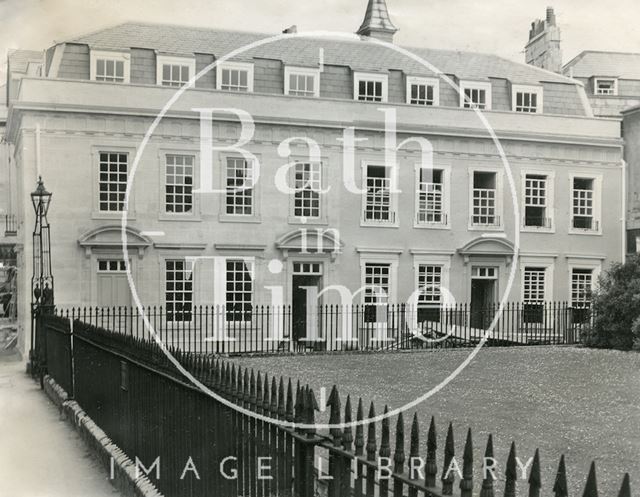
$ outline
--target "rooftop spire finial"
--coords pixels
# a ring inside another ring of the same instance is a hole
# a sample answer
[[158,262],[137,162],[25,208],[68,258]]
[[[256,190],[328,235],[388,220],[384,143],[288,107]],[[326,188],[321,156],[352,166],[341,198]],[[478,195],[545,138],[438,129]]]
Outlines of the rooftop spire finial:
[[363,22],[357,32],[360,35],[374,37],[389,42],[393,42],[393,36],[398,30],[393,24],[390,18],[385,0],[368,0],[367,8]]

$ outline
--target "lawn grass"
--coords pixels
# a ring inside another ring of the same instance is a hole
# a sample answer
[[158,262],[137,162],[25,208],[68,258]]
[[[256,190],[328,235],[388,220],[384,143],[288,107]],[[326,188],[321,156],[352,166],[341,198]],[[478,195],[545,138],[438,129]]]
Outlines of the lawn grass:
[[[550,494],[560,455],[565,453],[570,496],[581,495],[591,460],[596,461],[600,495],[617,495],[624,472],[630,472],[633,491],[640,487],[640,354],[565,347],[484,348],[458,377],[433,396],[404,414],[407,445],[409,424],[414,412],[418,411],[424,457],[426,442],[426,432],[431,415],[435,415],[438,431],[438,465],[442,464],[444,441],[448,421],[453,421],[457,458],[462,466],[462,453],[467,426],[473,429],[475,472],[477,480],[488,433],[492,433],[498,466],[504,470],[510,442],[515,441],[518,455],[524,461],[533,455],[536,448],[540,449],[544,496]],[[440,350],[405,353],[321,355],[238,358],[234,361],[272,375],[289,376],[313,387],[317,398],[322,387],[329,393],[334,383],[338,386],[343,405],[348,393],[354,398],[362,397],[367,411],[370,400],[375,403],[376,413],[381,413],[385,404],[397,408],[417,398],[446,378],[468,356],[469,350]],[[328,412],[318,414],[318,421],[328,422]],[[526,495],[524,482],[518,482],[520,495]],[[497,487],[502,491],[501,481]]]

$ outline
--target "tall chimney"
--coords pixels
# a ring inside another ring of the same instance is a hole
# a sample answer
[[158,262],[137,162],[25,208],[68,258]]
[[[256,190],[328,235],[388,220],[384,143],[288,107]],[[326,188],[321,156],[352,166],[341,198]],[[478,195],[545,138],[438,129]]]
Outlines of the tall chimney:
[[560,44],[561,40],[561,35],[560,30],[556,23],[556,17],[553,7],[547,7],[545,20],[538,19],[532,23],[529,33],[529,39],[525,47],[525,62],[531,65],[559,73],[562,73],[562,53]]

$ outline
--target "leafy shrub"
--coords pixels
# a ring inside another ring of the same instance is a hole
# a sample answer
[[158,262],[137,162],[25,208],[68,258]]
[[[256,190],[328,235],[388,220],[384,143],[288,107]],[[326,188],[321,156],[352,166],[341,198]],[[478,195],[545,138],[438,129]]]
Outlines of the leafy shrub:
[[592,347],[617,349],[621,350],[640,349],[640,256],[635,254],[628,257],[625,264],[615,263],[600,277],[599,286],[592,298],[594,315],[593,327],[584,331],[583,338],[585,345]]

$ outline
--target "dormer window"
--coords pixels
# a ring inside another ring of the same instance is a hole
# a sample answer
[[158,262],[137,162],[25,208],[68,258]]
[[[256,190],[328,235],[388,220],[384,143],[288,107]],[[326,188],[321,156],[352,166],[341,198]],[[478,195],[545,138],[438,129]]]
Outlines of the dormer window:
[[617,79],[613,78],[595,78],[594,83],[594,95],[603,95],[614,96],[618,94],[617,87]]
[[354,75],[354,100],[373,102],[388,102],[388,76],[385,74],[361,73],[356,72]]
[[487,82],[481,82],[461,81],[459,85],[460,102],[460,106],[464,108],[471,108],[483,110],[491,110],[491,83]]
[[157,84],[163,86],[180,87],[187,83],[195,73],[195,59],[184,57],[177,57],[157,55]]
[[99,51],[92,50],[90,54],[90,79],[96,81],[119,83],[129,83],[130,79],[130,54],[121,52]]
[[319,97],[319,83],[320,73],[319,69],[286,66],[284,73],[284,86],[286,95],[306,97]]
[[512,85],[512,109],[514,112],[531,113],[542,113],[543,91],[542,87],[534,86]]
[[406,103],[412,105],[435,106],[439,105],[439,81],[433,78],[413,77],[407,77],[406,94]]
[[217,80],[217,89],[238,92],[253,92],[253,77],[254,71],[253,64],[249,63],[231,62],[225,62],[217,66],[217,70],[216,74]]

